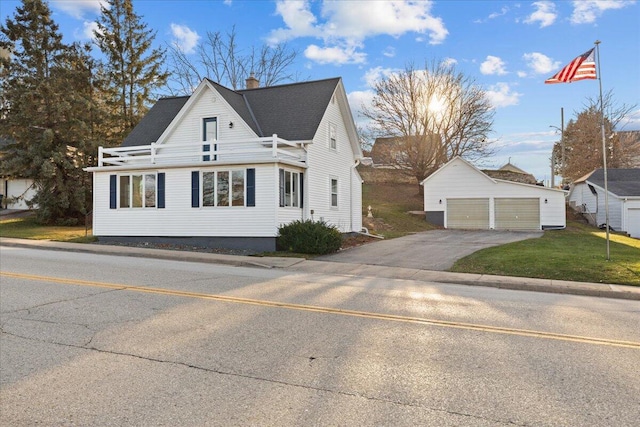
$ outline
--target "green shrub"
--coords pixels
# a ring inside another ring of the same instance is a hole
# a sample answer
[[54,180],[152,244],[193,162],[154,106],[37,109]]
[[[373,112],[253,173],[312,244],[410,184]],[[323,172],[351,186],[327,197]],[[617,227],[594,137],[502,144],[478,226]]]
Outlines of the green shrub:
[[335,226],[329,225],[322,221],[316,222],[309,220],[301,221],[297,220],[285,225],[279,227],[279,236],[277,240],[278,249],[291,252],[310,254],[326,254],[338,251],[342,243],[342,236],[339,230]]

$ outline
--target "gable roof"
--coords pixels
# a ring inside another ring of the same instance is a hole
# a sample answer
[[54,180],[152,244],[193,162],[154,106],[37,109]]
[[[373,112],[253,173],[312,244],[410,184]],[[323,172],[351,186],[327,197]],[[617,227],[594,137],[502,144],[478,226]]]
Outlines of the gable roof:
[[455,163],[461,163],[465,165],[474,171],[485,179],[489,180],[490,182],[497,183],[497,181],[484,173],[479,169],[468,161],[459,156],[455,156],[455,157],[445,164],[422,181],[421,180],[420,185],[423,185],[433,177],[439,174],[444,170],[445,170]]
[[[640,197],[640,168],[634,168],[632,169],[607,169],[607,182],[609,192],[620,197]],[[597,169],[588,177],[586,181],[599,187],[604,188],[604,173],[603,169]]]
[[[341,78],[333,78],[322,80],[234,91],[205,78],[206,83],[212,86],[252,129],[259,137],[266,137],[276,134],[281,138],[291,141],[311,140],[314,136]],[[158,140],[190,98],[186,97],[161,98],[125,139],[121,146],[147,145]]]
[[156,103],[147,113],[137,125],[124,140],[121,146],[126,147],[130,146],[147,145],[157,140],[189,99],[189,96],[160,98]]

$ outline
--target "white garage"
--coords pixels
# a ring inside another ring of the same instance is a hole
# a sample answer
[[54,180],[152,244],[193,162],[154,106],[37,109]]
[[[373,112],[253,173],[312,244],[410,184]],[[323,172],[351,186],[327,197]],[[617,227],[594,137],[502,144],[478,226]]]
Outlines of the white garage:
[[490,229],[523,231],[540,230],[548,228],[562,228],[566,227],[565,192],[561,190],[492,178],[462,158],[456,157],[426,179],[420,184],[424,186],[424,208],[427,220],[446,228],[469,229]]

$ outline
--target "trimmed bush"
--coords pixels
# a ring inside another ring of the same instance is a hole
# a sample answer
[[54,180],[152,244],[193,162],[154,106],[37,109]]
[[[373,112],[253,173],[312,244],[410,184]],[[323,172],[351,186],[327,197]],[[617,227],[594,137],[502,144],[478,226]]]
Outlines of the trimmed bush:
[[315,222],[310,220],[301,221],[297,220],[285,225],[279,227],[279,236],[277,240],[278,249],[291,252],[310,254],[326,254],[335,252],[340,249],[342,242],[342,236],[339,230],[335,226],[329,225],[322,221]]

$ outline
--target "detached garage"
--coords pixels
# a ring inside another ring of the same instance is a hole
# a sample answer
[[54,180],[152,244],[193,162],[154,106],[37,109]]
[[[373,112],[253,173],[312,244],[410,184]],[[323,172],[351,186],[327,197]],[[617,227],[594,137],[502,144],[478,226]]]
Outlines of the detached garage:
[[474,166],[460,157],[456,157],[422,182],[424,189],[424,209],[426,213],[427,221],[452,229],[490,229],[523,231],[540,230],[548,228],[562,228],[566,227],[565,206],[565,192],[561,190],[491,178]]

